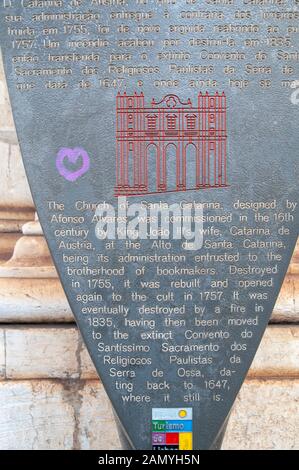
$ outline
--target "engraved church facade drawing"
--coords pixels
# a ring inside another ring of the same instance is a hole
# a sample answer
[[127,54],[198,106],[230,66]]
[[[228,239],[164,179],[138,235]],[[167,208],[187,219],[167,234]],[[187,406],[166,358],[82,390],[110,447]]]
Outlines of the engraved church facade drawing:
[[115,195],[135,195],[182,191],[224,187],[228,186],[227,177],[227,135],[226,112],[227,108],[225,93],[206,94],[198,93],[195,107],[189,98],[185,103],[177,95],[171,94],[164,96],[162,100],[157,101],[153,98],[150,106],[146,106],[144,95],[135,93],[131,95],[119,92],[116,98],[116,178]]

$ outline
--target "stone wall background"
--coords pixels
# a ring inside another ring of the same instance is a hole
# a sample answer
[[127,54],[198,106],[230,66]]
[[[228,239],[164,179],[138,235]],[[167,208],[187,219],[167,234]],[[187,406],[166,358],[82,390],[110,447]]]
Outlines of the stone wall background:
[[[33,449],[38,450],[53,449],[119,449],[119,443],[109,402],[79,335],[52,262],[39,223],[35,219],[35,211],[20,155],[3,72],[0,58],[0,317],[0,449]],[[299,449],[299,245],[293,257],[270,323],[250,371],[238,397],[230,419],[223,449]]]

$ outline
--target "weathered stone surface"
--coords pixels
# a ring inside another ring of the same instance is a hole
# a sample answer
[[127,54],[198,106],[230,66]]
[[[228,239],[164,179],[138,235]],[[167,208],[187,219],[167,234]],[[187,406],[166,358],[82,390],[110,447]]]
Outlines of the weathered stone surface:
[[0,205],[0,218],[3,223],[3,220],[7,221],[11,221],[16,222],[14,221],[18,220],[23,224],[24,224],[29,221],[34,219],[34,213],[35,213],[33,208],[23,208],[18,209],[17,207],[15,208],[10,208],[6,209]]
[[61,449],[69,449],[73,448],[73,436],[75,429],[75,419],[74,410],[71,403],[70,391],[66,391],[62,383],[53,382],[45,382],[29,381],[27,382],[5,382],[0,385],[0,401],[1,405],[0,418],[0,448],[9,450],[16,449],[32,450]]
[[73,322],[74,318],[71,312],[60,283],[58,279],[10,278],[0,278],[0,321],[12,323],[61,322]]
[[79,398],[80,400],[78,426],[77,447],[84,450],[109,450],[120,449],[120,445],[117,431],[112,411],[109,400],[103,388],[98,381],[87,381],[85,386],[79,392]]
[[1,238],[1,234],[6,233],[6,234],[9,233],[22,232],[22,228],[24,223],[24,221],[16,219],[15,221],[14,219],[8,220],[4,219],[0,219],[0,236]]
[[[0,347],[5,348],[5,376],[9,379],[42,379],[49,378],[72,379],[77,378],[90,379],[97,378],[97,374],[75,326],[47,326],[43,327],[1,326],[0,331],[6,333],[0,337],[0,341],[5,341],[5,345]],[[266,332],[249,373],[249,378],[256,377],[299,377],[299,326],[269,326]]]
[[292,274],[299,274],[299,237],[293,254],[289,268],[289,273]]
[[276,377],[280,376],[293,377],[299,377],[299,326],[277,326],[271,325],[266,330],[261,343],[249,372],[249,377]]
[[1,332],[0,330],[0,380],[6,379],[5,378],[5,340],[4,335],[5,333],[3,329]]
[[22,327],[13,328],[9,327],[0,329],[5,335],[4,345],[6,361],[5,373],[7,379],[57,378],[68,379],[80,378],[84,379],[89,378],[98,378],[98,377],[78,330],[74,327],[63,325],[64,326],[46,327]]
[[223,449],[278,450],[294,450],[299,448],[299,435],[298,431],[299,427],[299,380],[272,380],[268,381],[254,380],[244,384],[234,406],[223,445]]
[[285,278],[279,295],[276,302],[271,318],[271,322],[280,323],[295,323],[299,321],[299,276],[297,275],[287,274]]
[[[9,381],[0,383],[0,401],[2,405],[0,413],[0,449],[89,449],[105,450],[116,449],[120,447],[108,399],[101,384],[97,381],[59,381],[47,380],[33,381]],[[299,445],[298,427],[299,423],[298,405],[299,395],[299,380],[249,380],[244,384],[235,404],[229,423],[224,442],[223,449],[264,449],[268,450],[289,449],[298,449]]]
[[51,258],[45,238],[40,236],[22,236],[17,242],[14,249],[13,255],[10,260],[0,267],[0,277],[41,278],[56,278],[57,274]]
[[19,378],[76,378],[80,377],[81,354],[81,345],[78,339],[78,331],[73,327],[62,326],[64,327],[46,328],[26,328],[24,327],[4,329],[6,340],[6,376],[8,379]]
[[43,235],[42,229],[40,224],[39,221],[31,221],[22,226],[22,231],[24,235]]
[[7,261],[10,259],[13,253],[15,245],[17,241],[21,236],[21,233],[14,232],[16,233],[0,233],[0,263]]
[[52,262],[49,250],[46,242],[44,237],[38,236],[24,236],[16,243],[13,255],[10,261],[5,265],[18,266],[34,267],[37,266],[52,266]]
[[19,449],[49,450],[90,449],[111,449],[119,446],[113,421],[109,402],[103,388],[98,382],[70,381],[47,381],[20,381],[16,382],[10,381],[0,384],[0,401],[2,405],[0,413],[0,449],[12,450]]
[[299,276],[288,273],[284,280],[280,293],[276,302],[273,314],[272,313],[271,321],[280,323],[287,322],[299,322]]
[[4,72],[2,58],[0,54],[0,107],[1,111],[0,116],[0,130],[14,130],[14,125],[8,93]]
[[7,209],[8,208],[25,208],[29,209],[33,208],[33,203],[20,154],[19,147],[11,144],[0,141],[0,172],[1,176],[0,195],[0,207]]

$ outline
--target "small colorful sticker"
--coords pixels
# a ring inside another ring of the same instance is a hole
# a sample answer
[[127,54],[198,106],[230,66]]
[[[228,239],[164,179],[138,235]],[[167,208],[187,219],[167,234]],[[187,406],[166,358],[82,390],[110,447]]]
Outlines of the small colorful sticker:
[[152,408],[152,450],[193,450],[193,417],[192,408]]
[[[57,155],[56,160],[56,167],[60,175],[65,179],[70,182],[74,182],[88,171],[90,167],[90,159],[88,153],[82,148],[78,147],[74,148],[69,148],[65,147],[60,149]],[[78,163],[81,165],[78,167]],[[68,164],[69,168],[66,166]]]

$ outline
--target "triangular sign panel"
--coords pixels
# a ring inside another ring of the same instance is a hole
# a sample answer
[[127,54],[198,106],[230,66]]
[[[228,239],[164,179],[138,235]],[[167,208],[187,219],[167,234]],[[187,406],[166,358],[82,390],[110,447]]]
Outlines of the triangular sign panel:
[[175,450],[208,449],[219,447],[225,422],[266,328],[297,238],[298,130],[298,84],[295,80],[298,61],[297,17],[290,0],[271,8],[259,2],[227,2],[205,3],[193,1],[5,1],[0,2],[1,47],[17,131],[26,170],[42,227],[71,307],[85,342],[112,403],[127,446],[134,449]]

